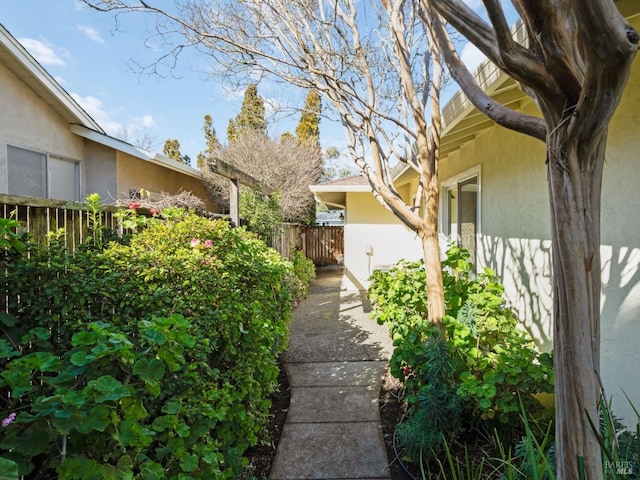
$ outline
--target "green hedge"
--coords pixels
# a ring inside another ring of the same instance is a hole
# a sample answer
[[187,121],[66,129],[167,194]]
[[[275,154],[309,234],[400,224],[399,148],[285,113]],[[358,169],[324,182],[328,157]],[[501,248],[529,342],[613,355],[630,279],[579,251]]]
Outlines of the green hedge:
[[93,243],[69,254],[53,236],[48,249],[31,248],[29,257],[3,250],[1,280],[8,290],[8,314],[0,314],[3,335],[0,339],[0,399],[5,420],[0,431],[0,475],[11,474],[16,462],[20,474],[35,478],[50,478],[55,470],[60,479],[157,478],[237,478],[247,465],[244,452],[259,441],[270,409],[269,396],[277,386],[277,356],[286,346],[293,296],[300,288],[292,264],[242,228],[232,228],[224,221],[214,221],[169,208],[125,244],[111,242],[102,248],[101,232],[96,225]]

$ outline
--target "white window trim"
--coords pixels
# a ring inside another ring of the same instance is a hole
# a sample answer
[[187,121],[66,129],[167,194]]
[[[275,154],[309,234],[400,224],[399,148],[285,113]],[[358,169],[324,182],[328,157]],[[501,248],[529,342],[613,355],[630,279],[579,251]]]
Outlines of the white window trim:
[[[453,187],[474,177],[477,177],[478,189],[477,216],[477,225],[476,242],[479,242],[482,234],[482,186],[481,165],[477,165],[441,182],[440,189],[439,222],[439,230],[444,236],[445,228],[445,221],[448,217],[446,192]],[[449,242],[452,239],[448,238]]]

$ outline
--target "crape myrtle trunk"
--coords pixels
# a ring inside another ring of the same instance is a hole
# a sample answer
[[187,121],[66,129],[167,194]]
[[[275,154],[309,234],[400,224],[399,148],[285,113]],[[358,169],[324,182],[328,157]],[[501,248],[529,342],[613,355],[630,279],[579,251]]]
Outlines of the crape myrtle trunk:
[[578,145],[576,139],[569,138],[562,127],[550,139],[547,146],[548,180],[552,225],[554,332],[554,352],[556,400],[556,449],[563,454],[558,459],[558,478],[569,480],[578,479],[578,464],[583,461],[588,478],[602,478],[602,464],[599,444],[586,418],[591,418],[595,426],[599,424],[599,402],[601,398],[600,371],[600,301],[601,279],[600,240],[600,211],[602,175],[606,142],[606,132],[588,142]]

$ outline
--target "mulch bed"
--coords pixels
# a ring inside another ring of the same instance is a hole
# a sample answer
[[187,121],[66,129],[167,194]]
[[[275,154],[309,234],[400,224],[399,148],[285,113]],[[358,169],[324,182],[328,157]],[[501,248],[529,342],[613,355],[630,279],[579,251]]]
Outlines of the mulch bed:
[[252,466],[251,478],[264,479],[268,479],[272,464],[275,457],[277,447],[284,425],[290,402],[290,385],[282,363],[278,361],[280,372],[278,379],[278,390],[272,394],[271,399],[272,403],[269,416],[269,421],[266,427],[271,442],[268,444],[260,444],[248,450],[245,454],[249,460]]

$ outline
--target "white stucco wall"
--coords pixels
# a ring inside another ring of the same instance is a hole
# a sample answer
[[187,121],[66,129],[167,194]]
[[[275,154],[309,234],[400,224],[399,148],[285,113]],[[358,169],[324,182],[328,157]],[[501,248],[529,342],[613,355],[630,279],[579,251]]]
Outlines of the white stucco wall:
[[359,290],[366,289],[369,284],[368,278],[374,269],[389,267],[400,259],[417,260],[422,257],[420,245],[415,234],[399,222],[394,215],[382,207],[371,193],[352,193],[347,193],[346,204],[344,234],[345,241],[344,254],[346,274],[343,287],[350,290]]
[[80,161],[84,158],[84,140],[69,132],[69,125],[39,97],[2,64],[0,64],[0,124],[0,193],[8,193],[6,159],[8,145],[10,145],[52,154],[68,159]]

